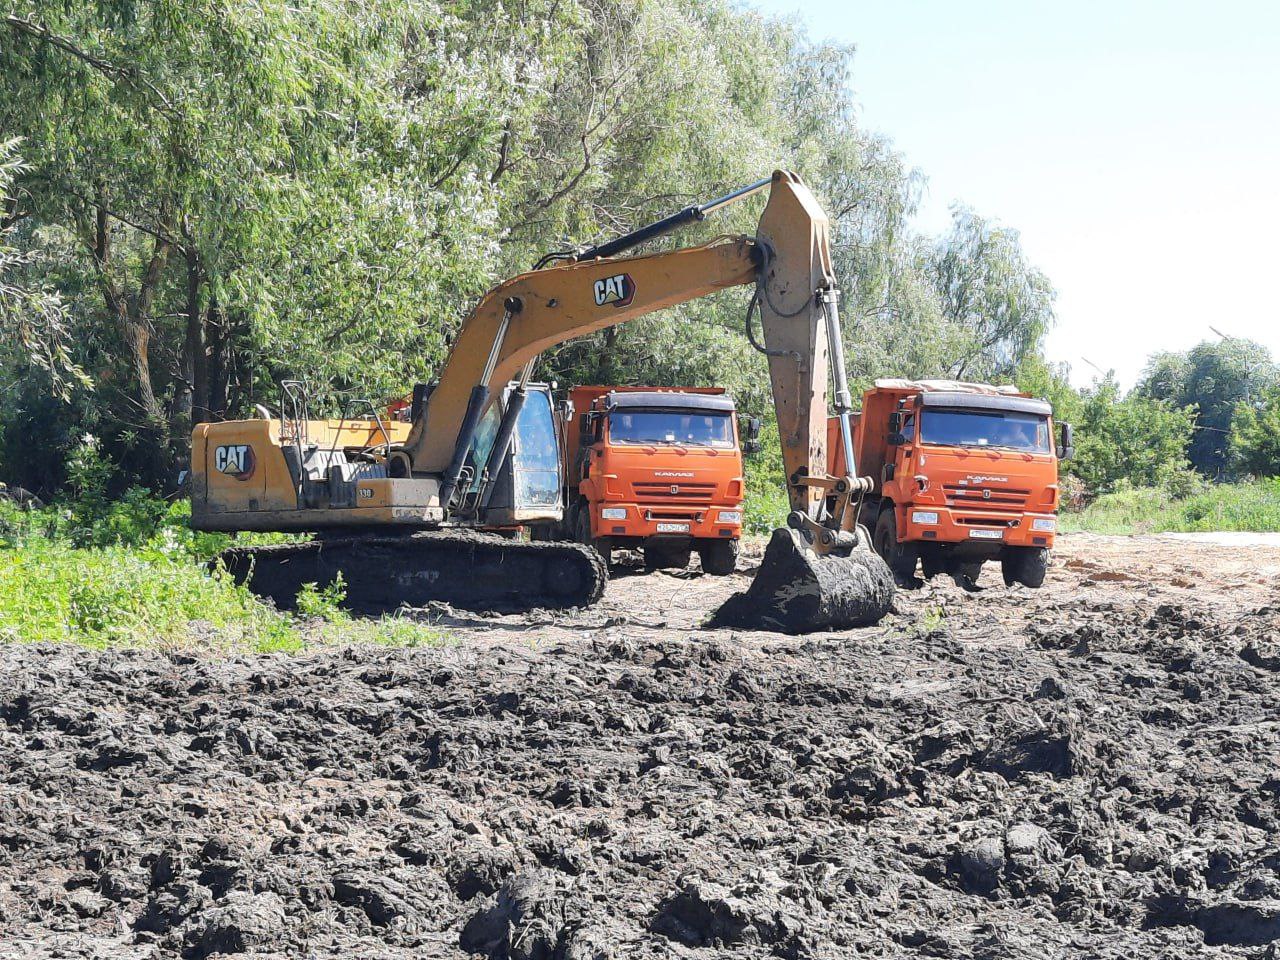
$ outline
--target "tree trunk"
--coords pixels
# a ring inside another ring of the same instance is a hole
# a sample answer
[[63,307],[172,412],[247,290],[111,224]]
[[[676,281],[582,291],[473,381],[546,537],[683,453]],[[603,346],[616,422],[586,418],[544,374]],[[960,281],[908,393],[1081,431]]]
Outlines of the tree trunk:
[[230,368],[229,355],[230,340],[225,317],[215,297],[211,297],[207,318],[206,330],[208,339],[207,368],[207,387],[208,395],[207,412],[209,420],[221,420],[226,418]]
[[188,386],[187,395],[189,399],[190,423],[192,427],[209,420],[209,402],[208,359],[205,340],[205,314],[200,302],[200,291],[203,280],[198,253],[189,249],[186,254],[187,266],[187,319],[183,358],[183,374]]
[[[154,242],[152,255],[140,283],[137,296],[130,299],[130,307],[125,328],[122,332],[138,387],[140,404],[148,421],[158,425],[165,425],[166,418],[154,392],[149,363],[149,351],[151,335],[151,309],[171,248],[171,241],[157,237]],[[162,211],[159,222],[163,225],[167,219]]]

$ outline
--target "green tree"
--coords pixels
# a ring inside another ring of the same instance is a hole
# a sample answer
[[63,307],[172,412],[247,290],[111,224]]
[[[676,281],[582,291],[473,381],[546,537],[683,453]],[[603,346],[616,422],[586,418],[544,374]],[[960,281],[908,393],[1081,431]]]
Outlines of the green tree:
[[1252,403],[1242,403],[1237,406],[1232,422],[1229,444],[1233,465],[1241,472],[1255,476],[1280,476],[1280,387],[1272,387]]
[[69,385],[67,378],[83,381],[83,372],[71,361],[68,351],[68,320],[65,306],[58,292],[48,287],[36,257],[18,248],[11,240],[25,217],[23,199],[14,188],[14,181],[25,169],[17,153],[17,140],[0,141],[0,334],[13,362],[33,365],[45,374],[56,393],[65,396]]
[[1138,486],[1159,486],[1187,468],[1186,452],[1194,431],[1195,409],[1179,408],[1166,401],[1149,398],[1135,392],[1123,397],[1118,384],[1110,375],[1083,392],[1075,434],[1076,458],[1068,463],[1068,471],[1081,479],[1091,494],[1110,492],[1122,479]]
[[1178,407],[1195,407],[1195,430],[1188,453],[1191,464],[1204,475],[1215,476],[1229,470],[1232,462],[1230,443],[1233,419],[1237,410],[1280,380],[1280,371],[1265,347],[1254,342],[1232,338],[1213,342],[1203,342],[1184,354],[1160,353],[1151,357],[1136,389],[1138,395],[1168,402]]
[[[120,483],[165,478],[193,422],[245,414],[254,402],[278,403],[280,379],[304,377],[312,383],[315,413],[336,413],[351,395],[388,398],[431,376],[472,302],[494,282],[530,267],[539,255],[615,235],[786,166],[802,172],[831,215],[851,374],[859,384],[885,374],[1013,378],[1036,351],[1051,314],[1052,292],[1021,255],[1016,235],[963,211],[950,239],[930,244],[907,227],[921,181],[884,138],[861,128],[849,98],[852,50],[810,40],[793,21],[765,18],[721,0],[490,0],[442,5],[423,0],[305,0],[246,4],[238,0],[12,0],[0,22],[0,130],[23,137],[29,165],[15,181],[23,201],[4,214],[27,288],[58,291],[67,353],[94,380],[94,394],[70,379],[69,403],[49,406],[49,375],[15,353],[0,360],[14,387],[0,398],[0,416],[29,436],[49,461],[8,455],[8,469],[37,471],[45,484],[88,428],[119,467]],[[741,334],[747,291],[731,291],[547,352],[538,375],[567,382],[721,383],[755,413],[767,406],[767,368]],[[757,197],[668,243],[698,243],[721,233],[752,232],[763,202]]]
[[942,317],[952,329],[964,335],[957,352],[951,358],[950,371],[956,378],[986,380],[1013,378],[1024,359],[1041,351],[1043,339],[1054,320],[1055,292],[1047,277],[1026,260],[1016,231],[995,225],[965,207],[953,208],[952,231],[927,254],[926,271],[941,300]]

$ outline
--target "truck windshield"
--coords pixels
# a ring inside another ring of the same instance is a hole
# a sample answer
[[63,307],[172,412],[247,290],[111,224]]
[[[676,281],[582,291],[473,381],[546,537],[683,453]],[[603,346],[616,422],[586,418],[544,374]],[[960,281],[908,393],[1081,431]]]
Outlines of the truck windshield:
[[729,413],[642,410],[624,411],[615,410],[609,417],[611,442],[622,444],[665,444],[709,447],[727,449],[734,448],[734,437]]
[[1047,453],[1051,451],[1049,425],[1046,417],[1026,413],[993,411],[928,409],[922,414],[920,438],[922,443],[951,446],[1000,448],[1033,453]]

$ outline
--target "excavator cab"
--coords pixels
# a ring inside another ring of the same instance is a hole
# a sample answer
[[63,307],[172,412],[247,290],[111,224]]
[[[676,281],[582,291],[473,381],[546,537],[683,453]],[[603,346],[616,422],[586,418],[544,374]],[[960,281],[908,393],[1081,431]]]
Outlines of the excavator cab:
[[513,528],[541,522],[559,521],[563,515],[560,434],[557,429],[551,385],[546,384],[526,384],[525,398],[516,416],[508,457],[503,457],[491,476],[486,470],[501,430],[502,423],[518,384],[511,383],[480,420],[463,472],[460,514],[477,518],[487,528]]

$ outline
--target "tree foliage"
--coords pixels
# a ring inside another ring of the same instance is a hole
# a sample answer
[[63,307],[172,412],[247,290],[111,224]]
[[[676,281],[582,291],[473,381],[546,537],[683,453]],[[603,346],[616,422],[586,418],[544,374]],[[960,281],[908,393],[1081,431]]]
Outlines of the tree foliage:
[[1025,260],[1016,231],[996,226],[967,208],[954,208],[952,231],[927,254],[926,270],[940,296],[943,320],[955,331],[957,343],[949,368],[954,378],[985,381],[1012,379],[1024,358],[1038,353],[1054,316],[1055,292],[1047,277]]
[[1069,471],[1083,480],[1090,493],[1103,493],[1113,490],[1121,480],[1137,486],[1155,487],[1180,482],[1188,467],[1186,453],[1193,434],[1195,408],[1179,408],[1167,401],[1154,399],[1134,392],[1124,396],[1114,378],[1108,377],[1082,392],[1075,437],[1076,458],[1069,463]]
[[1231,440],[1233,421],[1238,409],[1250,406],[1252,400],[1280,381],[1280,371],[1266,348],[1254,342],[1232,338],[1213,342],[1203,342],[1185,353],[1156,353],[1149,361],[1136,390],[1141,396],[1166,401],[1177,407],[1195,407],[1195,430],[1187,455],[1193,466],[1207,476],[1217,476],[1230,470],[1232,463]]
[[15,178],[26,170],[17,153],[17,140],[0,141],[0,334],[15,350],[17,363],[29,363],[47,376],[51,389],[60,396],[67,396],[67,377],[83,380],[82,372],[70,361],[67,345],[69,335],[65,307],[59,294],[45,283],[39,259],[16,244],[21,199],[14,188]]
[[1258,477],[1280,477],[1280,387],[1273,386],[1267,390],[1259,400],[1238,404],[1233,418],[1229,443],[1233,464],[1238,471]]
[[[0,276],[21,272],[24,290],[42,295],[5,314],[3,368],[16,384],[4,403],[0,472],[40,489],[60,482],[63,462],[88,428],[99,433],[122,475],[157,484],[181,454],[192,423],[244,414],[255,403],[277,404],[282,378],[309,379],[318,411],[336,412],[352,396],[386,399],[431,376],[468,306],[488,287],[552,250],[609,237],[787,166],[802,173],[832,215],[851,374],[860,384],[887,374],[1011,378],[1036,357],[1052,314],[1052,290],[1021,254],[1015,233],[959,209],[952,233],[934,243],[908,229],[920,181],[885,138],[862,129],[848,97],[852,50],[810,41],[796,24],[737,9],[724,0],[489,0],[441,5],[422,0],[11,0],[0,26],[0,136],[22,138],[26,168],[6,168],[15,185],[4,211],[8,258]],[[566,382],[720,383],[756,412],[767,406],[766,366],[740,333],[747,294],[729,292],[550,351],[538,375]],[[682,244],[754,228],[758,199],[679,237]],[[87,381],[63,377],[65,401],[50,403],[51,372],[79,368]],[[22,458],[8,446],[19,427],[41,456]]]

